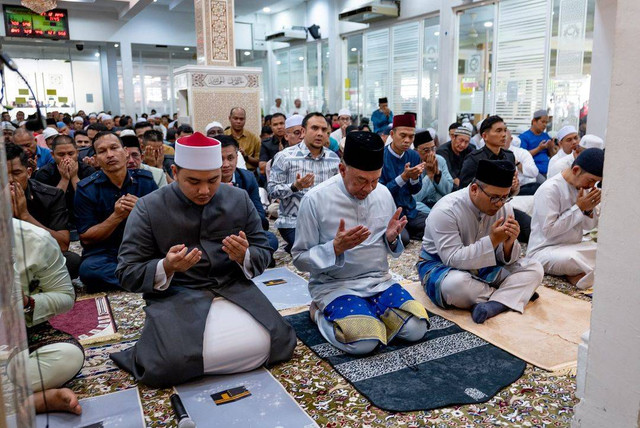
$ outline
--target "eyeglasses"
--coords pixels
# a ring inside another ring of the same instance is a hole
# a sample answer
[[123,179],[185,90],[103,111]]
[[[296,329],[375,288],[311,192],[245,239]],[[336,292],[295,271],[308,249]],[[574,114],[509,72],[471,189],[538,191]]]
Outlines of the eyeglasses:
[[436,147],[435,146],[433,147],[421,147],[417,149],[418,152],[423,153],[435,152],[436,151]]
[[486,196],[490,198],[490,202],[495,205],[499,203],[505,204],[511,201],[513,198],[509,195],[501,197],[499,196],[491,195],[484,190],[482,186],[476,183],[478,187]]

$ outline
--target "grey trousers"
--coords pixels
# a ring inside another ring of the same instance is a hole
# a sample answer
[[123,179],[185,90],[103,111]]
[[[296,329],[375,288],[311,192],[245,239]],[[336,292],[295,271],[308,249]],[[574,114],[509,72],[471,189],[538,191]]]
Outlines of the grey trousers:
[[441,286],[442,299],[449,305],[467,310],[476,304],[491,301],[496,301],[501,303],[513,310],[522,313],[526,305],[537,288],[541,283],[544,274],[542,266],[539,262],[528,258],[522,258],[512,265],[504,266],[500,274],[493,283],[489,284],[474,278],[470,272],[458,270],[451,270],[442,281]]

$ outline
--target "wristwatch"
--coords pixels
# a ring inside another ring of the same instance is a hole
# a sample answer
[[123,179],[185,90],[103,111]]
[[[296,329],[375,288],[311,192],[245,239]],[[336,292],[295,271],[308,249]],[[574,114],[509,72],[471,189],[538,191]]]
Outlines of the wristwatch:
[[24,306],[23,310],[25,315],[33,313],[35,305],[35,301],[34,300],[31,296],[27,296],[28,300],[26,305]]
[[592,215],[593,211],[593,209],[591,210],[583,210],[583,214],[590,217]]

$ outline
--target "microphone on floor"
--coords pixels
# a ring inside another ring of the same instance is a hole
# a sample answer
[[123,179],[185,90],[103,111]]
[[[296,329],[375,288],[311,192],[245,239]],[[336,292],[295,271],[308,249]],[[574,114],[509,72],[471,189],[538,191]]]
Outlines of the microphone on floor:
[[178,394],[175,393],[170,396],[170,401],[176,418],[178,422],[178,428],[196,428],[196,424],[189,416]]

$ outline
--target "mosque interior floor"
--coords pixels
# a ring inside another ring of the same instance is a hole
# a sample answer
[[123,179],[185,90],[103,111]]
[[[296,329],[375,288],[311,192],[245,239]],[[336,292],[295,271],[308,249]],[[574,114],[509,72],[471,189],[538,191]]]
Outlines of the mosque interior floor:
[[[521,378],[501,391],[489,401],[481,404],[457,406],[433,410],[403,413],[390,413],[375,407],[338,374],[324,361],[320,359],[299,340],[293,358],[269,370],[299,404],[321,427],[474,427],[478,426],[541,427],[570,425],[574,407],[579,400],[575,397],[576,383],[575,372],[550,373],[529,365]],[[86,349],[86,361],[81,373],[67,385],[82,398],[137,386],[131,375],[116,368],[109,358],[109,354],[129,347],[139,337],[144,321],[143,302],[141,295],[120,291],[108,292],[115,319],[123,336],[119,342],[98,345]],[[139,385],[147,427],[176,427],[169,402],[170,389],[155,389]],[[414,267],[420,248],[420,242],[412,241],[400,258],[390,260],[391,270],[410,280],[418,280]],[[584,300],[592,300],[560,278],[545,276],[543,285]],[[290,256],[281,249],[274,254],[278,267],[284,266],[307,278],[293,267]],[[76,241],[72,246],[73,251],[81,251]]]

